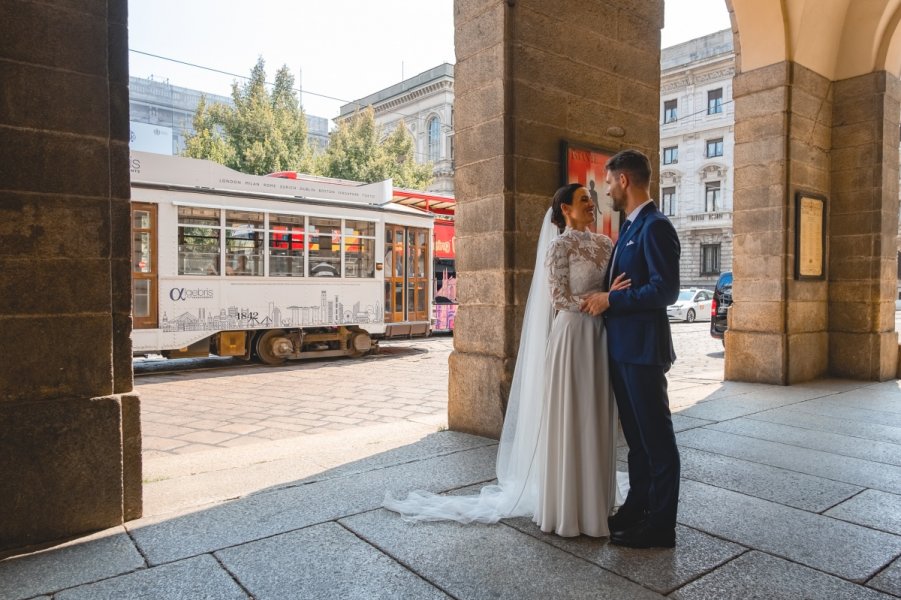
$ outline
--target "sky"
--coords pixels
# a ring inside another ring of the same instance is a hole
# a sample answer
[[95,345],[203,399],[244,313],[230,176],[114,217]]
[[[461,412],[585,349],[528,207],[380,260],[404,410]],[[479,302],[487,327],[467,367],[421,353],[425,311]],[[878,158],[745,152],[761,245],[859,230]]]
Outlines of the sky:
[[[285,64],[294,73],[297,87],[302,90],[301,99],[306,113],[331,119],[337,116],[341,105],[370,94],[446,62],[454,64],[453,0],[258,0],[251,2],[232,0],[129,0],[129,55],[131,76],[168,80],[170,84],[227,96],[236,77],[247,75],[260,56],[264,57],[268,81],[273,81],[276,70]],[[724,0],[667,0],[662,42],[663,48],[731,26]],[[198,66],[188,66],[148,54]]]

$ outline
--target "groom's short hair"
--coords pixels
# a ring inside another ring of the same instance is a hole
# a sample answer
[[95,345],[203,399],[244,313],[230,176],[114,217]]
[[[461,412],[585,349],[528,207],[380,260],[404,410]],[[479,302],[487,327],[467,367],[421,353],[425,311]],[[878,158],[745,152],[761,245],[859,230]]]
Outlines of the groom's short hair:
[[638,186],[646,186],[650,184],[651,170],[650,162],[647,156],[637,150],[628,149],[619,152],[610,158],[605,165],[606,170],[614,172],[623,172],[627,173],[631,181]]

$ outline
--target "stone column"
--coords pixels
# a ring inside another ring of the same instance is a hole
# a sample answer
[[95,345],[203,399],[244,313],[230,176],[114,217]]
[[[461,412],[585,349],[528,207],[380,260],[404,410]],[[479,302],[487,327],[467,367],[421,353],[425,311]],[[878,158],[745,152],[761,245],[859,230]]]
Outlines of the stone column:
[[808,380],[826,374],[828,361],[827,281],[795,279],[795,195],[798,190],[830,197],[830,156],[832,108],[832,82],[800,65],[787,61],[735,76],[733,90],[735,102],[735,151],[733,303],[726,342],[725,379],[783,384]]
[[894,329],[897,267],[899,132],[899,114],[901,110],[901,83],[895,75],[880,71],[835,83],[835,97],[832,164],[832,197],[830,236],[829,287],[829,370],[834,376],[883,381],[897,376],[898,336]]
[[555,189],[562,183],[561,141],[568,140],[616,151],[630,146],[642,150],[658,165],[659,127],[659,51],[663,12],[663,0],[604,0],[546,3],[539,0],[458,0],[454,1],[457,63],[455,68],[456,236],[459,310],[455,321],[454,351],[450,357],[449,422],[451,429],[495,437],[499,435],[517,351],[522,315],[531,279],[540,224]]
[[[835,83],[795,63],[784,62],[738,75],[735,79],[736,125],[734,211],[734,300],[726,340],[725,379],[788,385],[826,375],[877,380],[895,377],[899,343],[894,328],[898,210],[898,138],[901,86],[895,76],[880,72]],[[795,270],[795,204],[798,191],[826,197],[825,277],[821,280],[797,280]]]
[[140,423],[138,398],[132,393],[130,333],[130,236],[129,229],[127,0],[61,4],[25,0],[0,4],[4,32],[0,52],[3,85],[0,91],[0,327],[0,553],[118,524],[141,515]]

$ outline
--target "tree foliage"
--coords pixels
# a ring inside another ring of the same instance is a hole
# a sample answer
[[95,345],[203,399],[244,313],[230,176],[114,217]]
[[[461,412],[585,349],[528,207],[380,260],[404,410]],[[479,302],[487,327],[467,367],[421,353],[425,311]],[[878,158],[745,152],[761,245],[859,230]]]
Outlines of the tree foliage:
[[395,186],[416,189],[425,189],[432,180],[432,164],[418,164],[415,160],[414,139],[401,120],[387,136],[376,122],[373,107],[368,107],[340,123],[330,136],[329,146],[318,164],[319,175],[365,182],[372,182],[392,178]]
[[193,123],[195,132],[187,137],[184,156],[212,160],[243,173],[258,175],[288,170],[370,183],[391,178],[395,186],[424,190],[432,180],[432,165],[416,163],[414,139],[402,120],[387,135],[376,122],[373,108],[369,107],[341,122],[331,134],[328,149],[316,157],[308,143],[306,117],[294,89],[294,77],[285,65],[278,70],[271,91],[267,88],[264,61],[261,57],[251,71],[250,79],[242,84],[234,83],[232,87],[233,106],[218,104],[209,105],[202,96]]
[[264,59],[260,58],[252,70],[250,79],[242,84],[234,83],[232,87],[233,107],[218,104],[207,107],[203,98],[194,117],[195,133],[187,138],[184,156],[213,160],[243,173],[256,175],[285,170],[310,171],[312,164],[312,153],[308,143],[306,117],[294,90],[294,78],[286,65],[277,71],[272,91],[267,90]]

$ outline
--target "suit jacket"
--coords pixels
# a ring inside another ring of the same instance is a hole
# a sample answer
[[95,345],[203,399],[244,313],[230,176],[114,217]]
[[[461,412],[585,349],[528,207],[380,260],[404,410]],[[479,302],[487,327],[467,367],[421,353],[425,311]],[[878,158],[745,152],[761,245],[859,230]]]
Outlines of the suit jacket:
[[653,202],[643,208],[630,226],[617,241],[614,260],[608,267],[608,281],[625,272],[632,282],[629,289],[609,292],[610,308],[604,313],[608,337],[608,351],[612,359],[623,363],[670,366],[675,359],[669,321],[666,308],[677,300],[680,288],[679,273],[680,245],[676,231],[666,216],[662,214]]

